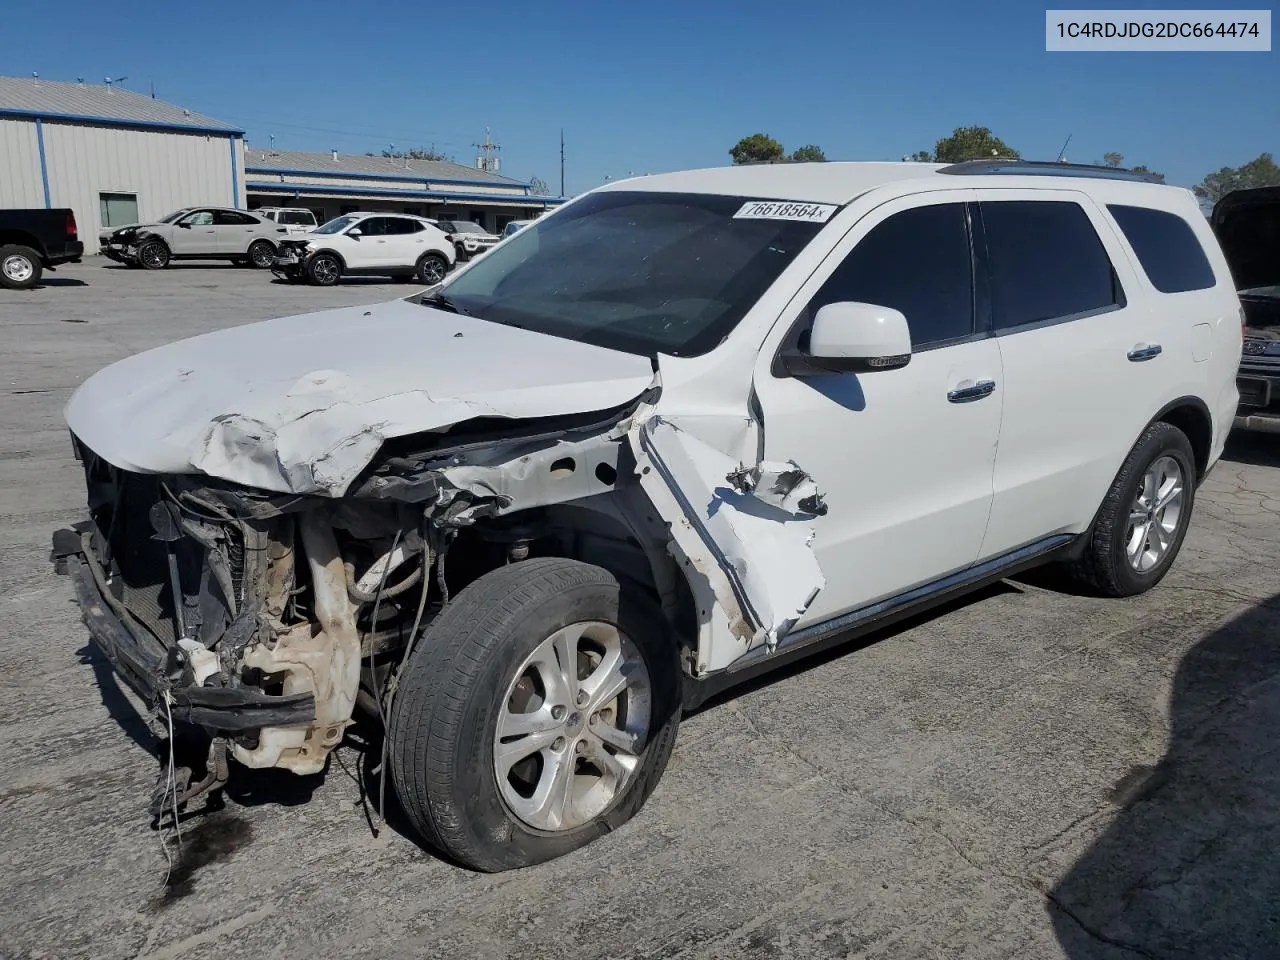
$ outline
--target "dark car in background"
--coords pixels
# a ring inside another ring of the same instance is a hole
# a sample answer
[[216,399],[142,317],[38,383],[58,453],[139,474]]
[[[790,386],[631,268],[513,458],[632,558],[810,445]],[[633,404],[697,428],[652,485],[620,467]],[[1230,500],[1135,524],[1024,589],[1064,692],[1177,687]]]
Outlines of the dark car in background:
[[1211,214],[1211,223],[1230,266],[1243,310],[1244,334],[1242,357],[1237,384],[1240,395],[1240,405],[1234,426],[1280,433],[1280,185],[1233,191],[1218,201]]
[[79,239],[75,214],[70,208],[54,209],[26,209],[0,210],[0,287],[12,289],[28,289],[39,283],[44,270],[54,270],[58,264],[79,261],[83,253],[83,244]]

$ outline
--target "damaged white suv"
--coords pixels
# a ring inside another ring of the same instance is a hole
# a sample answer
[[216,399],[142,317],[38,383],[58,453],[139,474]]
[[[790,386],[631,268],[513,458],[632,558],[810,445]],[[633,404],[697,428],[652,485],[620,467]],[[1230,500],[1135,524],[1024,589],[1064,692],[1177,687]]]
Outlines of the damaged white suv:
[[1052,164],[975,162],[955,165],[844,163],[745,166],[647,177],[590,192],[524,229],[438,286],[410,299],[235,327],[149,351],[98,372],[75,393],[65,412],[88,483],[89,520],[54,537],[54,556],[71,576],[89,629],[118,671],[193,748],[174,788],[180,805],[236,775],[233,763],[317,774],[360,706],[385,722],[390,773],[407,816],[427,840],[458,861],[486,871],[518,867],[560,855],[626,822],[654,789],[673,747],[680,712],[719,686],[1039,563],[1067,560],[1104,595],[1146,591],[1167,573],[1187,529],[1197,484],[1219,456],[1237,404],[1240,308],[1224,258],[1190,193],[1121,172]]

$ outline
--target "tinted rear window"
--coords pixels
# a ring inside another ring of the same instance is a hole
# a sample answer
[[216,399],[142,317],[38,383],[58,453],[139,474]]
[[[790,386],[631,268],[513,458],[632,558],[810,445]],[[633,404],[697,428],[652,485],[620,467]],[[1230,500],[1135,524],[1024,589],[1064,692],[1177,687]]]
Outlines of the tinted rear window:
[[1109,205],[1108,209],[1134,250],[1144,271],[1154,287],[1164,293],[1177,293],[1211,288],[1217,284],[1212,269],[1192,228],[1182,217],[1163,211],[1136,206]]
[[997,330],[1103,310],[1124,302],[1109,258],[1085,211],[1076,203],[1054,201],[982,201],[981,208],[989,259],[993,324]]

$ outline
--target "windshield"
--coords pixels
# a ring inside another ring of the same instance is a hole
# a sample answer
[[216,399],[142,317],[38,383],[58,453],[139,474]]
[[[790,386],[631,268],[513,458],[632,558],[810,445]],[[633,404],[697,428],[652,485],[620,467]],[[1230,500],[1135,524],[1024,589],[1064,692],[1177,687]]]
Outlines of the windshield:
[[488,320],[633,353],[690,356],[707,352],[720,343],[798,253],[823,228],[821,223],[779,219],[734,217],[750,198],[672,193],[606,191],[586,196],[552,218],[530,224],[443,286],[442,292],[463,311]]
[[159,220],[160,223],[172,223],[184,215],[190,212],[193,208],[182,208],[167,215]]
[[453,224],[455,232],[460,233],[475,233],[482,234],[487,232],[478,224],[467,221],[455,221]]
[[316,228],[313,232],[319,234],[336,234],[356,223],[361,218],[354,216],[341,216],[331,220]]

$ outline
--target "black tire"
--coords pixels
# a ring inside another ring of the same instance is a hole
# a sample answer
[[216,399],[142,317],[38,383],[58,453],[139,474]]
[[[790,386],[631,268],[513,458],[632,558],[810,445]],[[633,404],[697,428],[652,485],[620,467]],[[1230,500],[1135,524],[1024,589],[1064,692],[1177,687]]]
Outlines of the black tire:
[[331,286],[336,284],[342,275],[342,263],[334,253],[322,252],[313,256],[307,265],[307,278],[311,284],[321,286]]
[[449,264],[446,258],[436,253],[426,253],[419,259],[415,268],[414,276],[418,282],[428,285],[434,285],[443,281],[449,272]]
[[[1072,569],[1076,577],[1104,596],[1115,597],[1133,596],[1149,590],[1163,578],[1176,558],[1186,534],[1193,510],[1197,475],[1194,452],[1188,439],[1181,430],[1163,421],[1149,426],[1135,445],[1115,479],[1095,519],[1084,554]],[[1146,571],[1137,571],[1128,558],[1126,546],[1131,511],[1144,481],[1144,476],[1149,467],[1162,457],[1171,457],[1182,471],[1181,508],[1168,547],[1155,565]]]
[[263,240],[253,241],[247,251],[248,256],[246,263],[256,269],[268,269],[272,267],[275,255],[275,248],[269,241]]
[[[570,559],[537,558],[496,569],[470,584],[441,614],[419,642],[399,680],[389,723],[390,767],[398,797],[409,818],[428,843],[462,864],[488,873],[522,867],[559,857],[623,825],[640,809],[657,784],[673,749],[680,715],[680,675],[675,646],[658,607],[639,588],[621,588],[614,576],[601,568]],[[552,833],[535,830],[511,813],[500,794],[494,768],[494,736],[502,698],[520,665],[548,637],[561,627],[588,619],[615,623],[637,646],[648,670],[652,697],[648,738],[632,779],[601,813],[577,828]]]
[[0,286],[9,289],[29,289],[37,285],[42,277],[43,266],[39,254],[32,248],[21,245],[0,245]]
[[151,239],[146,241],[138,248],[137,261],[142,268],[152,270],[164,269],[169,265],[171,254],[167,244],[158,239]]

